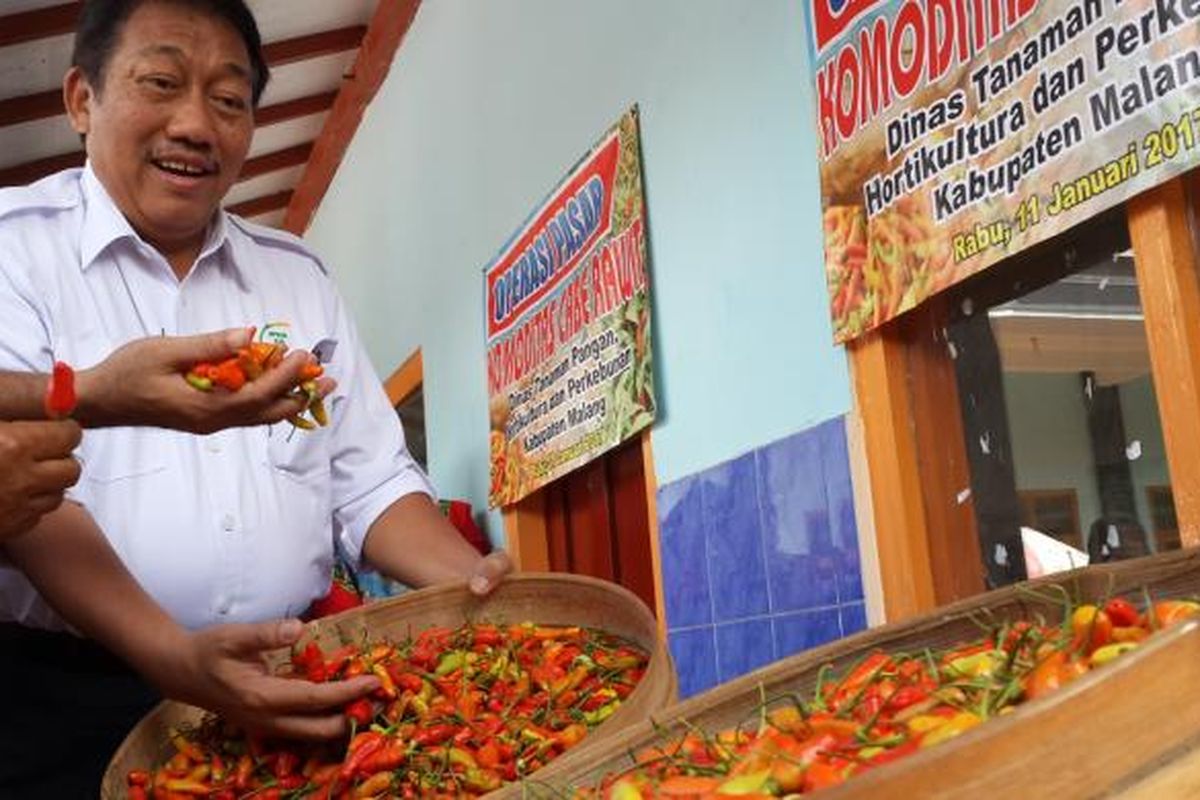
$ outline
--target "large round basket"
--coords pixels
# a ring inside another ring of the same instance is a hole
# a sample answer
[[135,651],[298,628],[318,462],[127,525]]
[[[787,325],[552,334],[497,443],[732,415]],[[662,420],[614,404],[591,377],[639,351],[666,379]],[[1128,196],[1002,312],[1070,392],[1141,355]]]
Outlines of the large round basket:
[[[599,628],[629,639],[651,654],[644,678],[616,713],[556,761],[578,759],[615,732],[629,726],[672,704],[677,698],[676,678],[670,656],[658,635],[657,623],[649,610],[634,594],[616,584],[582,576],[552,573],[525,573],[510,576],[487,598],[476,597],[463,585],[436,587],[360,607],[310,623],[311,632],[323,646],[330,649],[361,636],[401,638],[433,625],[456,626],[472,620],[511,623],[528,621],[550,625],[575,625]],[[112,758],[102,781],[102,800],[123,800],[126,796],[126,776],[131,769],[146,768],[170,757],[169,730],[177,725],[197,722],[205,712],[184,704],[167,701],[156,707],[132,729]],[[288,653],[280,651],[268,660],[282,664]]]

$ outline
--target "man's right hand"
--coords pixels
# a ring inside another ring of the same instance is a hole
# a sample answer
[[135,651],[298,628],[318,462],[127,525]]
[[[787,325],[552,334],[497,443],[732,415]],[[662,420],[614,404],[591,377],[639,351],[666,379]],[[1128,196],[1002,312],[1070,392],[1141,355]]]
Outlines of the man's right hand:
[[80,441],[81,431],[77,423],[68,420],[51,422],[0,422],[0,542],[30,530],[47,513],[60,506],[64,490],[79,480],[80,466],[71,454]]
[[[117,349],[101,363],[76,375],[79,403],[75,416],[87,427],[138,425],[163,427],[204,434],[231,427],[276,423],[303,411],[307,403],[288,394],[300,383],[299,372],[313,357],[304,351],[291,352],[282,363],[235,392],[199,392],[182,378],[189,368],[198,362],[215,362],[228,358],[250,342],[251,329],[241,328],[188,337],[153,337],[136,340]],[[319,394],[326,395],[336,384],[325,377],[317,382]]]
[[265,651],[296,644],[304,627],[297,619],[250,624],[227,624],[188,634],[184,644],[172,655],[178,660],[156,680],[167,696],[206,708],[249,729],[269,734],[306,739],[327,739],[342,735],[346,732],[345,705],[376,690],[380,684],[375,677],[360,677],[343,681],[320,683],[271,675],[263,659]]

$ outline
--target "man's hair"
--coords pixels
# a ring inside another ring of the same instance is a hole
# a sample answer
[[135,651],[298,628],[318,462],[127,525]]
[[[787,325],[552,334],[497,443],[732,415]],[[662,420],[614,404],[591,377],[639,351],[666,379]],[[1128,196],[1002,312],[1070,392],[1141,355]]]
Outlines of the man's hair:
[[89,82],[99,91],[103,86],[106,70],[120,35],[129,17],[138,7],[148,2],[164,2],[196,10],[227,22],[239,33],[245,45],[250,61],[253,106],[257,106],[269,78],[269,69],[263,51],[261,37],[253,14],[242,0],[85,0],[79,19],[71,64],[82,71]]

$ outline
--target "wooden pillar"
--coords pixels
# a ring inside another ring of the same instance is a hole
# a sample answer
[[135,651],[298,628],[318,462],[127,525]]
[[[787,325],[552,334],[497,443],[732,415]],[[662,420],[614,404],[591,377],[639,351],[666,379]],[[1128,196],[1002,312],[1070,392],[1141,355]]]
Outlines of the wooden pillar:
[[897,337],[876,331],[849,345],[857,409],[863,424],[885,613],[889,622],[917,615],[936,606],[926,515],[919,477],[916,440],[904,345]]
[[1127,214],[1134,253],[1138,286],[1145,319],[1155,391],[1159,408],[1181,542],[1184,547],[1200,545],[1200,282],[1198,278],[1195,232],[1195,206],[1189,207],[1185,181],[1192,181],[1194,198],[1200,179],[1195,170],[1190,177],[1178,178],[1150,190],[1127,202]]
[[856,414],[861,420],[885,620],[897,621],[979,592],[985,588],[954,365],[943,331],[945,305],[936,299],[847,346],[852,370]]

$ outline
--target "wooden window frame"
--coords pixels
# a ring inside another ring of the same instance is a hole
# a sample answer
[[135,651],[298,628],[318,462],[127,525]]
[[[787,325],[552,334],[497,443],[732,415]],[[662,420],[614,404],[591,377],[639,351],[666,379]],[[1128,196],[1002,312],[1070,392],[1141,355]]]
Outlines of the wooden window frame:
[[[929,336],[936,320],[945,318],[945,298],[935,298],[846,346],[852,376],[853,416],[863,432],[851,457],[860,464],[855,473],[869,480],[870,507],[865,531],[874,531],[874,542],[864,543],[877,554],[877,575],[864,575],[864,581],[879,587],[881,614],[888,622],[906,618],[983,590],[984,585],[960,416],[957,384],[944,344]],[[1200,204],[1200,168],[1126,201],[1126,215],[1144,317],[1152,370],[1182,547],[1200,546],[1200,422],[1200,273],[1197,269],[1196,215]]]
[[[516,568],[522,571],[544,572],[550,569],[549,534],[547,528],[545,503],[543,493],[539,491],[501,510],[506,539],[506,549]],[[660,635],[664,641],[667,633],[664,590],[662,578],[660,541],[657,508],[657,480],[655,474],[650,430],[646,430],[639,435],[644,473],[650,549],[654,594],[654,611]]]
[[401,403],[423,385],[423,360],[421,350],[418,348],[384,382],[384,388],[390,404],[394,407]]

